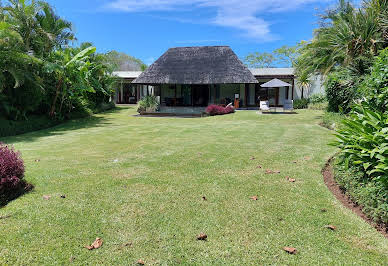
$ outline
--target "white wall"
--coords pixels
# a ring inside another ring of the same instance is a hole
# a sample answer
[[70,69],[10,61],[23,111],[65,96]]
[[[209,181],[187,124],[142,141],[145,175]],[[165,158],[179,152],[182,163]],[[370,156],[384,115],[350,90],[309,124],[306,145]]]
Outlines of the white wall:
[[[315,94],[325,94],[325,91],[323,83],[324,83],[323,77],[319,75],[318,75],[311,78],[312,83],[310,88],[304,90],[304,97],[307,98]],[[301,97],[301,90],[297,80],[296,78],[295,83],[295,88],[294,95],[294,99],[300,99]]]

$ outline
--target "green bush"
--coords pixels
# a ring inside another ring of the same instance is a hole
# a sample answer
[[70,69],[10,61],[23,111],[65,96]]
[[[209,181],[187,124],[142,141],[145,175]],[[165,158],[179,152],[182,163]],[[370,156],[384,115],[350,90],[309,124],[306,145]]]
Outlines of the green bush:
[[325,95],[321,93],[316,93],[318,94],[314,94],[309,97],[309,103],[312,104],[316,104],[328,102],[327,101],[326,95]]
[[377,223],[381,223],[388,224],[388,196],[387,187],[380,182],[366,177],[363,173],[362,169],[354,166],[347,168],[338,160],[334,168],[335,168],[335,178],[340,187],[346,191],[346,193],[352,200],[363,208],[363,212]]
[[304,98],[302,99],[298,99],[294,100],[294,109],[306,109],[308,108],[309,100],[310,99]]
[[338,140],[335,144],[340,148],[341,156],[344,160],[345,165],[353,164],[354,165],[360,165],[365,173],[369,178],[381,181],[388,187],[388,114],[385,114],[378,111],[374,111],[370,109],[368,102],[363,101],[353,107],[353,110],[348,119],[343,120],[343,127],[338,132],[337,136]]
[[360,86],[360,93],[365,99],[369,104],[371,108],[378,111],[388,113],[388,48],[384,49],[386,50],[381,51],[379,56],[376,59],[371,71],[371,74],[367,76]]
[[352,105],[357,98],[356,87],[358,83],[357,78],[350,75],[348,71],[340,71],[329,74],[325,83],[326,95],[328,102],[328,112],[337,112],[346,113],[350,112]]
[[138,103],[138,105],[137,112],[141,114],[141,113],[146,112],[154,112],[158,110],[159,108],[159,104],[156,97],[154,96],[145,96],[145,97],[141,99]]
[[46,116],[41,116],[33,115],[29,116],[27,120],[16,121],[12,120],[7,120],[3,118],[0,118],[0,137],[12,136],[26,133],[43,129],[52,127],[60,123],[62,121],[53,120]]
[[308,105],[308,109],[315,110],[327,110],[328,106],[328,102],[326,101],[327,102],[313,103],[309,103]]

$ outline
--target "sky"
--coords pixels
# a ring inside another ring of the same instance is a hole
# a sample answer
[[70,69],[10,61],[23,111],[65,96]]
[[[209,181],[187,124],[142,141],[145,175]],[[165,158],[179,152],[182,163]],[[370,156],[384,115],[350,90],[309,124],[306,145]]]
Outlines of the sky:
[[74,29],[78,42],[92,42],[97,48],[99,52],[106,52],[112,50],[123,52],[141,59],[147,64],[151,64],[169,48],[173,47],[186,46],[229,45],[241,59],[252,52],[270,52],[284,45],[294,45],[302,40],[309,41],[312,37],[314,28],[317,28],[318,15],[333,4],[333,0],[65,0],[48,0],[59,15],[74,24]]

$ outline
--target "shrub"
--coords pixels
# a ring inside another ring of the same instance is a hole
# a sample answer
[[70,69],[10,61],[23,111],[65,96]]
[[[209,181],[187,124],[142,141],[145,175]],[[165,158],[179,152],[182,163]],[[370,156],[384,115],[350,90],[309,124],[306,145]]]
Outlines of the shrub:
[[232,106],[230,105],[225,108],[225,112],[226,114],[233,113],[235,112],[235,108]]
[[309,103],[312,104],[324,103],[328,101],[327,100],[326,95],[325,95],[321,93],[316,93],[318,94],[314,94],[309,97]]
[[335,166],[335,178],[340,187],[346,191],[346,193],[352,200],[363,208],[363,212],[377,223],[381,223],[388,224],[388,196],[387,187],[380,182],[365,177],[361,169],[354,166],[347,168],[339,161]]
[[334,143],[341,149],[341,154],[344,161],[345,165],[353,164],[354,165],[360,165],[364,173],[370,178],[381,181],[388,187],[388,126],[387,128],[388,115],[380,112],[371,110],[368,102],[363,101],[353,107],[353,111],[350,115],[348,119],[343,120],[343,127],[337,133],[338,141]]
[[298,99],[294,100],[294,109],[306,109],[308,108],[309,100],[310,99],[304,98],[302,99]]
[[145,96],[145,97],[141,99],[138,103],[138,105],[137,112],[141,114],[141,113],[146,112],[154,112],[158,110],[159,108],[159,104],[156,97],[154,96]]
[[371,71],[371,74],[367,76],[360,86],[360,93],[368,102],[371,108],[378,111],[383,112],[388,112],[388,48],[384,49],[386,50],[381,51],[379,56],[376,59]]
[[312,103],[308,104],[308,109],[315,110],[327,110],[328,106],[328,102],[323,102],[319,103]]
[[341,71],[337,72],[334,72],[328,75],[327,79],[325,83],[326,95],[328,102],[328,112],[337,112],[346,113],[350,112],[352,104],[357,98],[356,87],[358,83],[357,78],[350,75],[348,71]]
[[206,113],[212,116],[218,115],[222,115],[226,114],[233,113],[235,112],[235,108],[232,106],[223,107],[223,106],[213,104],[208,106],[205,111]]
[[19,152],[13,151],[15,150],[2,143],[0,143],[0,205],[4,204],[13,194],[21,188],[24,183],[22,180],[24,176],[24,163],[20,156]]

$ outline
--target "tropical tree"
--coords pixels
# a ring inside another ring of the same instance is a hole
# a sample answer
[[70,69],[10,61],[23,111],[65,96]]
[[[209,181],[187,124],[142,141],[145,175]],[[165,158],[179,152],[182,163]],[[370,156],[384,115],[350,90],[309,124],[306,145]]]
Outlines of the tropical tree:
[[262,52],[264,53],[258,52],[254,52],[256,53],[251,53],[247,55],[244,61],[249,67],[256,68],[266,68],[273,67],[274,65],[275,58],[273,54],[272,53]]
[[24,42],[25,51],[30,52],[32,51],[32,44],[33,40],[37,37],[40,31],[40,26],[36,18],[39,13],[44,9],[45,3],[41,1],[29,0],[31,1],[21,0],[8,0],[9,4],[3,8],[7,15],[6,17],[9,24],[12,25],[13,29],[19,33],[22,38]]
[[311,76],[310,76],[308,72],[302,72],[298,75],[297,73],[297,79],[296,81],[299,86],[299,87],[301,91],[301,96],[302,100],[304,98],[304,94],[305,90],[308,91],[312,84]]
[[[340,0],[338,7],[325,13],[321,18],[321,27],[315,31],[315,35],[312,41],[304,46],[301,50],[301,55],[298,59],[298,67],[310,73],[319,72],[325,75],[334,70],[338,66],[350,67],[354,72],[362,75],[370,68],[373,58],[384,45],[383,35],[382,35],[379,18],[381,9],[371,8],[369,2],[367,2],[368,8],[355,9],[348,0]],[[381,2],[386,2],[386,0],[382,0]]]
[[43,52],[47,53],[54,49],[59,49],[66,45],[71,41],[73,41],[76,39],[72,30],[72,23],[65,20],[56,15],[52,7],[49,4],[45,3],[43,5],[42,11],[35,16],[39,24],[39,29],[40,29],[38,41],[39,46],[43,48]]
[[95,92],[93,88],[88,85],[87,78],[90,74],[90,66],[91,64],[88,60],[91,54],[95,53],[96,49],[95,47],[89,47],[74,55],[72,53],[72,49],[58,50],[51,55],[50,62],[47,62],[45,68],[46,72],[54,75],[57,81],[55,87],[55,93],[51,105],[49,114],[51,117],[55,116],[59,97],[60,99],[60,104],[58,112],[60,115],[64,104],[67,99],[70,109],[71,107],[71,101],[76,97],[80,96],[85,91]]

